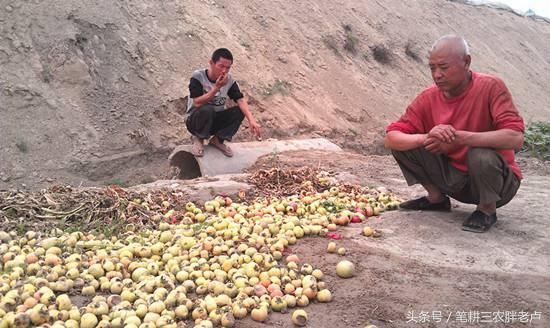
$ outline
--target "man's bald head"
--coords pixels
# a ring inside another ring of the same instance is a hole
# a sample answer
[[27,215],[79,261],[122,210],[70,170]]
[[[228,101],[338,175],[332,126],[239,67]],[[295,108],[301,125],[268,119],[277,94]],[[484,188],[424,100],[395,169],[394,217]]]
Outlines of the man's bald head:
[[469,48],[464,38],[454,35],[446,35],[437,40],[433,45],[430,54],[429,64],[433,79],[438,88],[444,92],[447,97],[454,97],[461,93],[468,84],[471,77],[470,69],[471,57],[469,53]]
[[440,51],[444,51],[451,54],[458,56],[459,58],[463,58],[470,55],[469,47],[466,41],[463,37],[455,35],[445,35],[434,42],[430,51],[430,55],[434,52]]

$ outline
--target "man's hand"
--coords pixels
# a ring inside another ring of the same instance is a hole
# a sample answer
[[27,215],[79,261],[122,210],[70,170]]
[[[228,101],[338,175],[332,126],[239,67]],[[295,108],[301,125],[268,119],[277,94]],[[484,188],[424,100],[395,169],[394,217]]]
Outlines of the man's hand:
[[218,90],[220,89],[227,84],[228,80],[228,74],[224,73],[222,73],[218,78],[215,83],[215,85]]
[[428,138],[427,139],[433,138],[437,139],[442,142],[447,143],[451,143],[455,140],[456,136],[456,131],[454,127],[450,125],[443,124],[439,124],[432,128],[428,134]]
[[252,132],[258,140],[261,140],[261,128],[259,124],[253,119],[249,121],[249,126]]
[[444,154],[448,152],[448,148],[450,147],[450,144],[447,144],[441,141],[437,138],[428,136],[424,142],[423,144],[426,150],[432,153],[437,154]]

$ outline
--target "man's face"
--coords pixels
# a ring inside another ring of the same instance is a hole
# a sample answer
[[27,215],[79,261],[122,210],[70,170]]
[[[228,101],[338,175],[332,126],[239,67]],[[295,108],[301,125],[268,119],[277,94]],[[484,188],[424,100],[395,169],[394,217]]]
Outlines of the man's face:
[[443,46],[434,50],[430,55],[429,65],[430,67],[433,80],[437,87],[444,92],[454,95],[453,92],[463,86],[468,78],[470,59],[469,55],[464,56],[460,56],[452,52],[450,47]]
[[226,75],[229,71],[231,67],[232,63],[232,61],[228,59],[221,57],[215,62],[214,63],[211,59],[210,62],[210,70],[214,79],[218,79],[222,74]]

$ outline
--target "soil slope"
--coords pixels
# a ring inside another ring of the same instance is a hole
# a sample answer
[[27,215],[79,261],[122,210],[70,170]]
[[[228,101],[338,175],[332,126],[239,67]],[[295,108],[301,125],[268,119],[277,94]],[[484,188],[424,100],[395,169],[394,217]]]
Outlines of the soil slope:
[[[327,137],[347,148],[366,153],[382,153],[380,142],[385,124],[399,116],[415,94],[431,83],[425,55],[433,41],[443,34],[456,33],[464,35],[472,45],[473,69],[498,75],[505,80],[526,120],[548,120],[550,96],[546,89],[550,82],[550,24],[519,16],[512,12],[439,0],[405,2],[372,0],[358,1],[257,1],[124,1],[90,0],[24,1],[2,0],[0,6],[0,188],[38,188],[57,183],[100,185],[113,182],[127,184],[146,182],[170,176],[165,158],[173,146],[190,140],[183,126],[181,99],[187,94],[188,77],[193,70],[205,66],[213,49],[222,46],[230,48],[235,56],[233,73],[246,93],[267,137],[285,138],[318,135]],[[250,138],[243,127],[236,139]]]

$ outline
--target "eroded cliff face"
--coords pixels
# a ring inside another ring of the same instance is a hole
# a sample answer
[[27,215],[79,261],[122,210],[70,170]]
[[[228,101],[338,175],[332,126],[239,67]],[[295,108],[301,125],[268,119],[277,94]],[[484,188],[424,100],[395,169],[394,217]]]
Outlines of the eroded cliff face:
[[[325,136],[346,147],[364,152],[378,152],[385,124],[398,117],[417,92],[431,83],[426,56],[433,41],[443,34],[455,33],[464,35],[472,45],[473,69],[498,75],[506,82],[526,120],[547,120],[550,116],[550,95],[546,88],[550,81],[550,24],[521,17],[510,12],[443,1],[400,2],[366,1],[205,1],[12,1],[2,0],[0,11],[0,188],[46,186],[54,183],[101,184],[112,181],[138,183],[166,176],[168,169],[166,161],[167,152],[174,145],[188,142],[188,135],[183,125],[181,98],[187,94],[187,84],[191,71],[206,65],[212,50],[222,46],[231,49],[235,57],[233,72],[250,101],[252,110],[263,126],[266,137]],[[238,134],[237,140],[250,139],[244,127]]]

